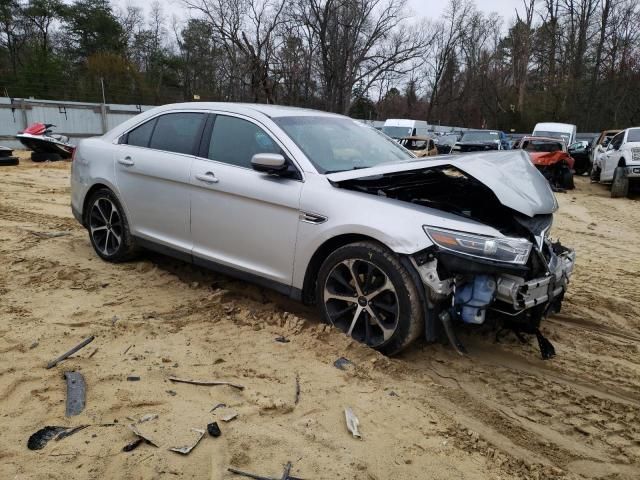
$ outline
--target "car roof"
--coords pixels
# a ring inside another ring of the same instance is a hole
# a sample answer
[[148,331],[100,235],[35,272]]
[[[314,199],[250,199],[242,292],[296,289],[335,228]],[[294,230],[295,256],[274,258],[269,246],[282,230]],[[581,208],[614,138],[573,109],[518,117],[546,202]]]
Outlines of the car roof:
[[187,102],[183,103],[165,104],[162,108],[167,111],[181,109],[187,109],[220,110],[238,113],[242,113],[259,112],[271,118],[277,117],[294,116],[320,116],[344,118],[349,118],[342,115],[316,110],[304,108],[269,104],[248,103],[234,102]]
[[539,140],[556,142],[560,143],[564,143],[564,140],[560,138],[556,138],[543,136],[525,136],[520,139],[521,141],[528,140]]

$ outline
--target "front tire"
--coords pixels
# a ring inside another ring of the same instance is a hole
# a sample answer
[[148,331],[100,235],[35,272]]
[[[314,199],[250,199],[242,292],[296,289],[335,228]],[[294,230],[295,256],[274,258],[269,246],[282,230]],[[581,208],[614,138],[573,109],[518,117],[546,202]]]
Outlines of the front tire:
[[619,198],[628,196],[629,190],[629,181],[624,167],[618,167],[614,170],[614,174],[611,187],[611,198]]
[[87,210],[85,220],[91,243],[96,253],[104,260],[115,263],[127,261],[134,257],[136,251],[135,244],[131,235],[124,210],[115,195],[109,189],[100,189],[93,193],[87,203]]
[[373,242],[359,242],[342,246],[328,256],[319,270],[316,292],[316,297],[320,313],[326,322],[335,326],[353,338],[387,355],[397,354],[419,336],[423,328],[423,320],[422,307],[416,284],[397,256],[381,245]]

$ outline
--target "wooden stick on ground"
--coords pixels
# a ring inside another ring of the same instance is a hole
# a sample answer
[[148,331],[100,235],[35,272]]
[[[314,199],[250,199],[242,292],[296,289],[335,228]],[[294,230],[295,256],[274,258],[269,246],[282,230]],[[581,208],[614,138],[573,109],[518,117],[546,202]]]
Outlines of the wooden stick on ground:
[[240,390],[244,390],[244,386],[225,381],[201,381],[197,380],[183,379],[175,377],[169,377],[170,381],[178,383],[185,383],[204,386],[210,386],[227,385]]
[[76,352],[90,343],[96,338],[92,335],[71,349],[54,360],[49,362],[46,367],[48,369],[52,368]]

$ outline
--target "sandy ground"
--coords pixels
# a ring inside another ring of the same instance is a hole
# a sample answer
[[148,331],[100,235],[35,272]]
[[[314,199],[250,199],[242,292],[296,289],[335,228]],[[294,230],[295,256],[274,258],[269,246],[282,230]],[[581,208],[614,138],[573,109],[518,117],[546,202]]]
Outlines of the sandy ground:
[[[541,361],[534,339],[525,346],[509,335],[498,344],[491,333],[466,332],[462,335],[471,355],[460,358],[447,346],[418,343],[399,357],[388,359],[321,324],[311,311],[277,294],[157,255],[147,254],[138,261],[119,265],[106,264],[93,253],[86,233],[72,218],[69,207],[69,162],[36,165],[25,159],[19,167],[0,168],[0,416],[0,479],[168,478],[229,479],[228,466],[280,478],[285,462],[292,461],[294,475],[308,479],[505,479],[598,478],[623,479],[640,478],[640,213],[638,199],[610,199],[606,188],[579,177],[576,191],[557,195],[561,205],[552,234],[578,251],[578,265],[562,312],[547,321],[543,327],[559,353],[552,361]],[[87,407],[79,416],[65,419],[65,371],[81,371],[87,382]],[[26,447],[28,436],[46,425],[90,426],[37,452]],[[206,436],[187,457],[167,450],[188,443],[193,431],[217,420],[223,433],[218,439]],[[160,447],[144,444],[127,454],[121,448],[136,437],[126,425],[150,412],[159,417],[140,426]],[[247,388],[241,391],[228,386],[199,386],[170,383],[169,376],[238,382]],[[45,369],[45,363],[92,334],[96,341],[53,369]],[[362,440],[352,438],[345,426],[343,410],[348,405],[359,417]],[[341,372],[332,363],[343,355],[356,365]],[[233,409],[239,416],[226,424],[220,418]],[[35,232],[67,234],[44,239]],[[301,393],[296,405],[296,377]],[[228,407],[209,412],[218,403]],[[274,341],[284,335],[289,343]],[[126,381],[134,374],[140,381]]]

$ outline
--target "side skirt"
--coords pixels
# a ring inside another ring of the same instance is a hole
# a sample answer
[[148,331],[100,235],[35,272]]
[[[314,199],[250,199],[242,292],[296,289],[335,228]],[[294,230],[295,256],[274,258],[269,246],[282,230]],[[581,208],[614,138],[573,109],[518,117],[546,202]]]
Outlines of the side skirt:
[[171,247],[166,246],[144,238],[134,236],[135,243],[143,248],[189,263],[244,281],[273,290],[277,292],[295,299],[301,298],[301,292],[299,289],[268,279],[225,265],[184,252]]

